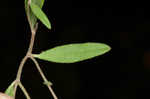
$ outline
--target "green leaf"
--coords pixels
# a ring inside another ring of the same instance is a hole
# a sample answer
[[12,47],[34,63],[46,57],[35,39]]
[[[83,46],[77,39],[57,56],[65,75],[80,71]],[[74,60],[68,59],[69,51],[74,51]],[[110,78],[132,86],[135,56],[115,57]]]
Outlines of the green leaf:
[[45,26],[49,29],[51,29],[51,25],[49,20],[46,15],[41,9],[41,8],[32,2],[31,2],[30,6],[33,13]]
[[33,3],[40,7],[41,9],[43,7],[44,3],[45,0],[31,0],[32,2]]
[[48,85],[52,86],[53,84],[49,81],[43,83],[44,85]]
[[[31,2],[35,4],[41,8],[43,7],[45,0],[31,0]],[[25,0],[25,9],[29,8],[27,7],[28,3],[28,0]]]
[[34,54],[34,57],[44,60],[51,61],[51,62],[64,63],[72,63],[81,61],[95,57],[103,54],[107,52],[111,49],[108,45],[101,43],[80,43],[78,44],[70,44],[56,47],[43,52],[39,54]]
[[14,94],[14,90],[15,82],[12,82],[10,86],[6,89],[5,94],[9,95],[7,96],[12,96],[13,98]]
[[[30,16],[29,17],[30,22],[31,20],[31,28],[34,29],[37,21],[37,17],[36,17],[28,6],[28,0],[25,0],[25,10],[27,14],[28,12]],[[41,8],[43,7],[44,3],[45,0],[32,0],[32,2]]]

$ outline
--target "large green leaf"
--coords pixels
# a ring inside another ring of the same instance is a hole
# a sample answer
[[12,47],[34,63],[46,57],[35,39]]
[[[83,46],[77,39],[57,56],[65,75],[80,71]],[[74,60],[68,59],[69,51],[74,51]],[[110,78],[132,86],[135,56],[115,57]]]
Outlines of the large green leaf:
[[49,20],[46,15],[41,9],[39,6],[32,2],[31,2],[30,6],[33,13],[48,29],[51,29],[51,25]]
[[[28,6],[28,0],[25,0],[25,9],[26,13],[28,13],[29,17],[30,22],[31,20],[31,28],[33,29],[35,27],[37,20],[37,18],[36,17]],[[44,3],[45,0],[31,0],[32,2],[41,8],[43,7]]]
[[81,61],[95,57],[103,54],[107,52],[111,49],[108,45],[101,43],[81,43],[77,44],[70,44],[56,47],[43,52],[39,54],[34,54],[34,57],[36,57],[40,59],[49,61],[53,62],[62,63],[72,63]]
[[7,96],[12,96],[13,97],[14,96],[14,92],[15,82],[12,82],[8,88],[6,89],[5,94],[9,95]]

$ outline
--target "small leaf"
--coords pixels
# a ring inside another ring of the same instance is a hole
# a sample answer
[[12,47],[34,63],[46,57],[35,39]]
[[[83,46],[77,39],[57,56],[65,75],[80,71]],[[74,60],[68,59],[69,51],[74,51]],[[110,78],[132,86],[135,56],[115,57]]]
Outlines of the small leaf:
[[14,95],[14,90],[15,82],[12,82],[10,86],[6,89],[5,94],[6,94],[13,97]]
[[43,7],[45,0],[31,0],[31,2],[32,2],[41,8]]
[[33,13],[45,26],[49,29],[51,29],[51,26],[50,22],[45,14],[41,9],[41,8],[32,2],[31,2],[30,6]]
[[49,81],[43,83],[44,85],[48,85],[52,86],[53,84]]
[[39,54],[34,54],[34,57],[36,57],[40,59],[49,61],[53,62],[62,63],[72,63],[81,61],[95,57],[103,54],[107,52],[111,49],[108,45],[100,43],[83,43],[79,44],[70,44],[56,47],[43,52]]
[[[36,16],[34,15],[30,8],[28,8],[28,0],[25,0],[25,10],[27,14],[28,12],[30,16],[29,17],[30,22],[31,20],[31,25],[32,29],[35,27],[37,20]],[[32,0],[32,2],[41,8],[43,7],[45,0]]]

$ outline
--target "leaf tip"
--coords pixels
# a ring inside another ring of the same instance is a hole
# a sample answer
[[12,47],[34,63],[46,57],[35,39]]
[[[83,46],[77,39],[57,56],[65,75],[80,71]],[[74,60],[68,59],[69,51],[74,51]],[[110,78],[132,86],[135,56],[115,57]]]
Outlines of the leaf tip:
[[107,44],[108,50],[107,52],[109,52],[112,48],[108,45]]
[[49,25],[47,27],[50,31],[52,28],[50,22]]

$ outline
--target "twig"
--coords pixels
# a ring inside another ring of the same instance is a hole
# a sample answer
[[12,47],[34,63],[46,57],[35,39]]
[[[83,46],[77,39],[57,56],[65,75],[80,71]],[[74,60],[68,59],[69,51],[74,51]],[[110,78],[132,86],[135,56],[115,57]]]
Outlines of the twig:
[[56,95],[51,86],[51,84],[49,84],[49,82],[45,76],[38,63],[35,58],[31,55],[30,59],[35,63],[35,65],[39,72],[46,85],[48,88],[54,99],[58,99]]

